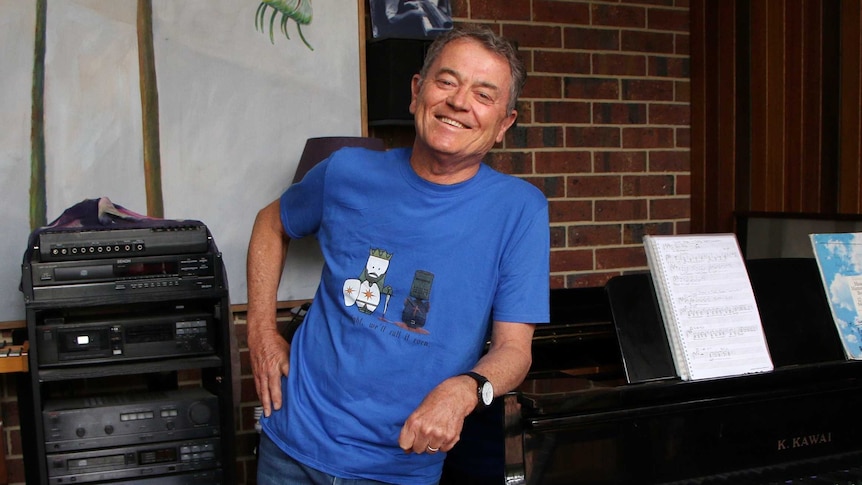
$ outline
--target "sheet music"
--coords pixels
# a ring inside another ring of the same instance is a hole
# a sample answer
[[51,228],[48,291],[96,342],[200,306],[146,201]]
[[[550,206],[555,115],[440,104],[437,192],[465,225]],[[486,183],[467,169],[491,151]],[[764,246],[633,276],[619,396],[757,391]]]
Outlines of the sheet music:
[[773,368],[754,295],[736,238],[733,234],[682,236],[646,236],[644,242],[659,300],[678,370],[682,379],[698,379],[767,371]]

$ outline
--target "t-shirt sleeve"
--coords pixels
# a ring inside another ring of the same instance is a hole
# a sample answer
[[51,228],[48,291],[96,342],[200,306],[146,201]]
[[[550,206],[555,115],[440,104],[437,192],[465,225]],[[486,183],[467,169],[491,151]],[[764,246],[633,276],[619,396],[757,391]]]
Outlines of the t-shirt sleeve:
[[292,238],[297,239],[317,233],[319,228],[323,212],[323,208],[325,177],[330,159],[327,158],[310,169],[305,175],[300,182],[292,185],[280,196],[280,215],[286,234]]
[[550,236],[547,201],[543,198],[539,204],[532,204],[531,213],[525,211],[524,217],[509,241],[502,259],[500,279],[494,302],[493,320],[526,323],[546,323],[550,320],[549,309],[549,283]]

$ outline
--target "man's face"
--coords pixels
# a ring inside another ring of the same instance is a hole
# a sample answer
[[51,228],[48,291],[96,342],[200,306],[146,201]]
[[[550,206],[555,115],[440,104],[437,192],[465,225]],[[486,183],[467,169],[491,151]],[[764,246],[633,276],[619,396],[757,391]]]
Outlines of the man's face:
[[504,58],[487,50],[474,40],[460,39],[448,43],[428,70],[427,77],[420,85],[418,75],[413,78],[410,110],[415,116],[417,140],[431,150],[437,158],[459,161],[474,158],[480,159],[497,143],[502,141],[505,132],[515,120],[517,112],[507,112],[512,79],[510,67]]

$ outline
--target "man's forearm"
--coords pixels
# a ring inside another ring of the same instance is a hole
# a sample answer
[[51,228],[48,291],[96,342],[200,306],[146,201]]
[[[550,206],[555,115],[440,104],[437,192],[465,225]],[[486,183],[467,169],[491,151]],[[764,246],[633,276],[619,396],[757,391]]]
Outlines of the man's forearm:
[[247,259],[248,315],[249,326],[248,331],[253,332],[261,330],[274,329],[277,299],[277,291],[284,265],[286,252],[289,241],[281,228],[277,201],[260,211],[256,218],[249,244]]

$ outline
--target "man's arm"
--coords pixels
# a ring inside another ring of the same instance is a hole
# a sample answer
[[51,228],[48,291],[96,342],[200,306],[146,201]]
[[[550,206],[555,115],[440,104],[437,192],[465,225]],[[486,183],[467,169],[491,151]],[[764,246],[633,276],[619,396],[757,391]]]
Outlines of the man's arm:
[[[476,381],[468,376],[455,376],[446,380],[431,391],[403,425],[398,445],[407,452],[424,453],[438,449],[442,451],[448,451],[458,442],[465,417],[476,408],[478,401]],[[518,386],[525,378],[532,362],[531,348],[534,325],[528,324],[495,321],[493,325],[490,349],[479,361],[472,370],[490,379],[497,397],[502,395]]]
[[274,410],[280,409],[282,403],[281,384],[281,377],[287,375],[289,370],[289,345],[279,334],[276,324],[276,314],[277,292],[283,269],[289,240],[283,229],[280,216],[279,199],[260,210],[255,220],[249,244],[247,258],[247,274],[248,296],[247,324],[248,344],[256,389],[266,417]]

